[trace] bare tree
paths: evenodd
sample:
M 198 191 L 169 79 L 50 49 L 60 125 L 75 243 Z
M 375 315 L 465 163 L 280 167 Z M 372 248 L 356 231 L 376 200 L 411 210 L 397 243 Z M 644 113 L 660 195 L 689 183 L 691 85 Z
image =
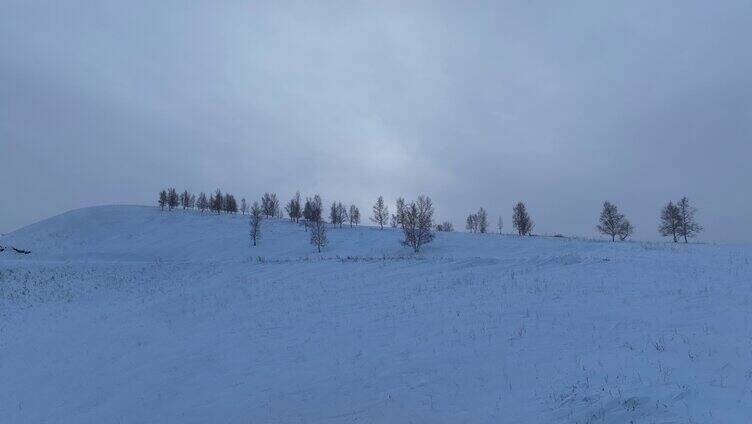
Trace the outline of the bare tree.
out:
M 176 207 L 179 206 L 179 197 L 175 188 L 168 188 L 167 193 L 167 201 L 168 209 L 171 210 Z
M 488 229 L 488 223 L 487 212 L 481 207 L 476 214 L 478 232 L 482 233 L 486 233 Z
M 679 209 L 671 200 L 661 211 L 659 230 L 659 233 L 663 236 L 672 236 L 674 243 L 678 242 L 679 228 L 681 219 Z
M 347 219 L 347 210 L 341 202 L 333 202 L 330 208 L 330 221 L 333 226 L 339 225 L 341 229 L 343 224 Z
M 394 228 L 402 226 L 402 222 L 404 218 L 405 209 L 406 207 L 404 198 L 398 197 L 396 201 L 396 213 L 391 216 L 391 226 Z
M 503 226 L 503 219 L 501 216 L 498 218 L 497 225 L 497 229 L 499 234 L 502 234 Z
M 291 220 L 297 223 L 302 216 L 301 197 L 299 192 L 296 192 L 295 194 L 285 207 L 287 213 Z
M 328 242 L 326 234 L 326 226 L 324 222 L 320 220 L 310 222 L 311 231 L 310 238 L 310 243 L 316 247 L 318 252 L 320 253 L 322 248 L 327 245 Z
M 312 220 L 312 201 L 310 198 L 306 198 L 302 213 L 304 220 L 303 220 L 306 231 L 308 228 L 308 224 L 313 221 Z
M 210 204 L 204 192 L 201 192 L 198 197 L 197 201 L 196 202 L 196 206 L 202 213 L 210 207 Z
M 305 220 L 306 229 L 308 228 L 309 224 L 313 222 L 317 222 L 322 220 L 323 207 L 323 203 L 320 196 L 316 194 L 313 199 L 309 198 L 306 199 L 305 206 L 303 210 L 303 217 Z
M 470 213 L 466 219 L 466 229 L 471 232 L 473 233 L 477 232 L 478 226 L 478 218 L 476 214 L 475 214 Z
M 276 194 L 266 192 L 262 197 L 261 207 L 264 214 L 268 218 L 273 217 L 277 217 L 280 212 L 279 203 Z
M 347 208 L 340 202 L 338 202 L 336 207 L 338 222 L 341 229 L 343 225 L 348 219 L 348 215 Z
M 405 237 L 401 244 L 412 247 L 415 253 L 419 252 L 422 246 L 432 241 L 434 237 L 433 228 L 433 214 L 434 210 L 430 197 L 420 195 L 417 200 L 404 208 L 402 216 L 402 226 Z
M 339 221 L 337 211 L 337 203 L 336 201 L 331 204 L 329 218 L 330 222 L 333 226 L 337 225 Z
M 373 207 L 373 215 L 370 220 L 372 221 L 380 226 L 380 229 L 383 229 L 388 220 L 389 215 L 388 208 L 386 205 L 382 196 L 379 196 L 376 202 Z
M 322 198 L 317 193 L 312 200 L 312 219 L 315 221 L 323 221 L 323 203 Z
M 618 235 L 621 240 L 624 240 L 632 234 L 633 228 L 623 214 L 619 213 L 616 205 L 608 201 L 605 200 L 597 228 L 601 233 L 612 237 L 612 243 Z
M 262 210 L 259 206 L 258 202 L 254 202 L 250 209 L 250 235 L 253 243 L 253 247 L 257 245 L 257 240 L 259 240 L 261 236 L 261 224 L 263 217 Z
M 436 231 L 439 232 L 453 232 L 454 230 L 453 225 L 452 223 L 448 221 L 444 221 L 444 222 L 437 225 L 436 227 Z
M 513 209 L 513 224 L 519 235 L 523 236 L 526 235 L 530 235 L 534 227 L 534 223 L 527 212 L 525 204 L 522 202 L 518 202 Z
M 356 227 L 360 222 L 360 216 L 359 209 L 354 205 L 350 205 L 349 212 L 349 222 L 351 227 L 355 225 Z
M 223 210 L 227 213 L 237 213 L 238 209 L 236 200 L 232 194 L 227 193 L 226 195 L 225 193 L 224 199 L 222 204 Z
M 223 209 L 223 203 L 224 199 L 223 195 L 218 188 L 213 195 L 210 200 L 210 209 L 218 214 L 220 214 Z
M 245 198 L 243 198 L 241 200 L 240 211 L 244 216 L 249 210 L 247 202 Z
M 167 192 L 166 190 L 162 190 L 159 194 L 159 198 L 158 203 L 162 211 L 167 204 Z
M 230 213 L 231 202 L 231 198 L 229 193 L 225 193 L 223 196 L 222 201 L 222 211 L 226 213 Z
M 184 210 L 190 208 L 190 204 L 191 194 L 186 190 L 180 194 L 180 196 L 179 200 L 181 205 Z
M 694 206 L 690 205 L 688 198 L 684 195 L 676 205 L 678 211 L 679 221 L 678 232 L 677 230 L 678 235 L 684 238 L 685 243 L 688 243 L 688 238 L 694 237 L 703 230 L 702 226 L 697 223 L 694 216 L 697 210 Z
M 191 194 L 189 200 L 189 208 L 191 209 L 195 208 L 196 204 L 196 196 L 193 194 Z
M 179 204 L 184 210 L 187 209 L 188 204 L 190 196 L 187 191 L 186 191 L 179 193 Z

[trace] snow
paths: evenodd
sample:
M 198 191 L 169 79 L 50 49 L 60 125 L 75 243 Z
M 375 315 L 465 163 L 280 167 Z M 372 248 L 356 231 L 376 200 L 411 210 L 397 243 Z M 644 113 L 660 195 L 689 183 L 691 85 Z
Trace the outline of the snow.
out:
M 32 255 L 0 252 L 0 421 L 12 423 L 112 423 L 127 422 L 200 423 L 504 422 L 515 423 L 745 423 L 752 414 L 752 272 L 749 246 L 588 241 L 564 238 L 522 238 L 489 234 L 442 233 L 418 256 L 398 244 L 399 231 L 369 227 L 328 229 L 330 245 L 318 255 L 302 227 L 284 220 L 264 221 L 260 246 L 250 247 L 247 218 L 133 206 L 109 206 L 76 210 L 2 236 L 0 244 L 32 250 Z

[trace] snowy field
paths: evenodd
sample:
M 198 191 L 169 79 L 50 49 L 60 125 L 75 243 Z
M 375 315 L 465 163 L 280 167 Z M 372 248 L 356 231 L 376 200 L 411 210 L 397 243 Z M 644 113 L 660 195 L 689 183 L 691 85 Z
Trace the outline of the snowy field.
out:
M 283 220 L 265 221 L 259 247 L 249 247 L 247 216 L 218 216 L 137 206 L 112 206 L 76 210 L 0 237 L 0 244 L 33 250 L 30 256 L 0 252 L 0 423 L 717 423 L 752 422 L 752 271 L 749 247 L 628 242 L 622 243 L 455 233 L 443 233 L 418 256 L 398 244 L 400 232 L 369 227 L 329 229 L 330 246 L 317 255 L 302 227 Z

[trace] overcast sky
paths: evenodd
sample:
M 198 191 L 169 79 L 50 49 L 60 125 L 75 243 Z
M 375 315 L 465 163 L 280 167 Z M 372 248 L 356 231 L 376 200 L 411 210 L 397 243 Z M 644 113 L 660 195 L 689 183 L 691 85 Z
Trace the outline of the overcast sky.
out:
M 155 204 L 158 190 L 169 185 L 198 192 L 219 188 L 253 200 L 272 190 L 285 200 L 295 192 L 356 204 L 365 212 L 380 193 L 390 200 L 424 193 L 433 197 L 439 219 L 449 219 L 462 229 L 467 213 L 485 206 L 494 221 L 500 214 L 509 228 L 513 203 L 525 200 L 538 232 L 593 236 L 602 201 L 611 199 L 634 222 L 637 239 L 657 239 L 658 211 L 665 202 L 687 194 L 699 209 L 698 217 L 706 229 L 701 241 L 752 242 L 752 165 L 752 1 L 604 1 L 426 2 L 186 2 L 182 1 L 98 2 L 2 0 L 0 6 L 0 232 L 8 232 L 39 219 L 83 206 L 117 203 Z

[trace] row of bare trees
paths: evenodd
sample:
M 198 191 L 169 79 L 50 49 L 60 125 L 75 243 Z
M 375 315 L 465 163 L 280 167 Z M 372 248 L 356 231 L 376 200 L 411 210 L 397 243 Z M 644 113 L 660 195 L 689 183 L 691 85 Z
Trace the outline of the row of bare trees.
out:
M 285 209 L 291 221 L 298 223 L 302 220 L 305 226 L 305 230 L 310 232 L 310 243 L 316 247 L 318 252 L 329 242 L 326 235 L 326 226 L 322 219 L 323 203 L 320 196 L 316 195 L 312 198 L 306 198 L 304 205 L 299 192 L 296 192 L 289 202 L 285 205 Z M 261 204 L 254 202 L 250 209 L 250 237 L 255 247 L 261 235 L 261 223 L 263 219 L 276 218 L 281 218 L 283 217 L 279 202 L 275 193 L 270 193 L 266 192 L 261 199 Z
M 513 209 L 513 226 L 520 236 L 530 235 L 534 227 L 533 221 L 528 213 L 524 203 L 518 202 Z M 488 219 L 488 214 L 482 206 L 477 212 L 469 214 L 466 219 L 466 230 L 473 233 L 488 233 L 490 230 L 490 225 Z M 439 231 L 453 231 L 452 223 L 445 223 L 436 228 Z M 497 231 L 501 234 L 504 227 L 503 218 L 499 217 L 496 224 Z
M 681 237 L 687 244 L 689 239 L 698 235 L 704 228 L 695 220 L 696 207 L 692 206 L 687 197 L 683 196 L 678 202 L 669 201 L 662 209 L 660 215 L 659 233 L 664 237 L 671 236 L 676 244 Z M 600 216 L 600 222 L 597 228 L 601 233 L 610 236 L 614 242 L 618 238 L 623 241 L 634 233 L 634 227 L 624 215 L 618 212 L 617 206 L 607 201 L 603 205 L 603 209 Z
M 300 193 L 296 192 L 294 196 L 286 204 L 284 209 L 291 221 L 297 223 L 303 222 L 305 231 L 309 231 L 309 242 L 316 247 L 318 252 L 329 243 L 326 232 L 326 224 L 323 220 L 323 201 L 318 194 L 312 198 L 308 197 L 303 203 Z M 275 193 L 264 193 L 259 207 L 256 202 L 251 210 L 257 209 L 257 213 L 251 213 L 251 237 L 255 247 L 260 229 L 260 223 L 262 219 L 283 217 L 279 202 Z M 343 204 L 335 202 L 334 207 L 338 211 L 331 224 L 340 223 L 340 218 L 344 221 L 344 217 L 340 215 L 337 206 Z
M 250 214 L 251 238 L 255 247 L 261 235 L 261 219 L 283 218 L 282 209 L 275 193 L 264 193 L 260 201 L 249 206 L 243 197 L 239 207 L 233 194 L 223 193 L 218 189 L 208 197 L 202 191 L 197 197 L 186 190 L 179 194 L 173 187 L 159 192 L 159 206 L 170 210 L 180 207 L 202 211 Z M 434 238 L 434 231 L 454 231 L 453 223 L 446 221 L 433 227 L 433 204 L 428 196 L 418 196 L 417 200 L 408 204 L 401 196 L 395 202 L 395 213 L 391 215 L 383 197 L 379 196 L 373 206 L 370 220 L 382 229 L 388 225 L 401 228 L 404 234 L 403 244 L 411 247 L 417 252 Z M 284 208 L 291 221 L 304 224 L 306 231 L 310 230 L 310 242 L 320 251 L 328 243 L 323 215 L 323 203 L 319 194 L 307 199 L 303 202 L 300 193 L 296 192 Z M 686 242 L 703 230 L 695 219 L 696 209 L 685 196 L 677 202 L 670 201 L 661 211 L 659 231 L 662 236 L 672 236 L 675 243 L 682 238 Z M 605 201 L 596 227 L 601 233 L 611 237 L 612 241 L 625 240 L 634 233 L 634 227 L 612 202 Z M 342 227 L 346 222 L 352 227 L 360 224 L 360 210 L 353 204 L 347 207 L 341 202 L 335 202 L 330 205 L 329 219 L 330 225 Z M 518 202 L 513 209 L 513 227 L 520 236 L 531 235 L 534 225 L 524 202 Z M 469 214 L 466 220 L 466 230 L 475 233 L 487 233 L 489 229 L 488 214 L 482 206 L 477 212 Z M 503 227 L 503 219 L 499 217 L 496 230 L 501 234 Z
M 358 208 L 353 204 L 349 206 L 349 209 L 344 206 L 341 202 L 332 202 L 330 209 L 330 223 L 333 225 L 342 227 L 344 223 L 349 223 L 350 227 L 357 226 L 360 222 L 360 213 Z
M 697 223 L 695 219 L 696 208 L 691 205 L 686 195 L 677 202 L 669 202 L 661 211 L 661 222 L 658 230 L 662 236 L 672 236 L 674 242 L 678 242 L 681 237 L 686 242 L 703 230 L 702 226 Z M 635 228 L 625 216 L 619 212 L 617 206 L 609 201 L 605 201 L 599 219 L 599 223 L 596 228 L 603 234 L 611 237 L 612 241 L 618 239 L 623 241 L 633 235 Z M 525 203 L 519 202 L 513 207 L 513 225 L 517 233 L 522 236 L 531 234 L 534 227 L 534 223 L 527 211 Z M 488 219 L 486 211 L 481 207 L 478 212 L 469 214 L 466 219 L 466 229 L 473 233 L 488 233 Z M 436 227 L 437 231 L 454 231 L 451 222 L 444 222 Z M 503 228 L 503 221 L 500 216 L 497 225 L 498 232 L 501 233 Z
M 466 220 L 466 229 L 471 232 L 475 233 L 477 232 L 482 233 L 486 233 L 488 230 L 488 218 L 487 213 L 484 208 L 481 207 L 478 212 L 469 214 Z
M 260 203 L 256 201 L 251 205 L 242 198 L 239 207 L 233 195 L 228 193 L 223 194 L 219 189 L 207 198 L 206 194 L 202 192 L 197 197 L 186 190 L 180 194 L 173 187 L 159 191 L 158 205 L 162 209 L 176 209 L 182 205 L 183 209 L 196 209 L 202 212 L 209 210 L 218 214 L 223 212 L 249 214 L 250 218 L 250 235 L 252 243 L 255 247 L 261 238 L 261 224 L 264 219 L 283 217 L 282 209 L 275 193 L 263 193 Z M 302 221 L 306 231 L 310 231 L 310 243 L 316 247 L 319 252 L 328 242 L 326 234 L 326 224 L 323 218 L 323 203 L 319 195 L 306 198 L 305 203 L 301 199 L 300 192 L 296 192 L 284 208 L 291 221 L 298 223 Z M 348 223 L 352 227 L 360 224 L 360 209 L 353 204 L 348 208 L 341 202 L 334 202 L 331 207 L 330 218 L 331 224 L 342 227 L 344 223 Z
M 415 252 L 419 252 L 422 246 L 433 240 L 433 206 L 430 198 L 426 196 L 419 196 L 416 200 L 408 205 L 402 197 L 398 199 L 395 214 L 390 215 L 383 197 L 379 196 L 373 207 L 371 220 L 382 229 L 391 222 L 391 226 L 403 228 L 404 238 L 401 243 L 412 248 Z M 302 203 L 300 194 L 296 193 L 285 208 L 291 220 L 295 222 L 302 221 L 306 230 L 310 230 L 310 243 L 315 246 L 319 252 L 328 242 L 326 234 L 326 224 L 323 219 L 323 203 L 320 196 L 316 195 Z M 353 204 L 347 207 L 341 202 L 334 201 L 331 205 L 329 211 L 329 221 L 331 225 L 342 227 L 346 222 L 352 227 L 360 224 L 361 217 L 359 208 Z
M 522 236 L 531 234 L 534 227 L 534 223 L 527 211 L 526 205 L 522 202 L 518 202 L 513 208 L 513 225 L 518 234 Z M 490 231 L 490 225 L 488 221 L 488 214 L 482 206 L 476 213 L 470 213 L 466 219 L 466 230 L 473 233 L 486 233 Z M 503 217 L 499 217 L 496 226 L 498 233 L 501 234 L 504 227 Z M 446 223 L 437 230 L 442 231 L 452 231 L 452 226 Z
M 208 197 L 203 191 L 197 196 L 191 193 L 186 190 L 178 194 L 175 188 L 170 187 L 159 192 L 158 206 L 162 209 L 172 210 L 181 207 L 184 209 L 196 209 L 201 212 L 210 211 L 219 214 L 223 212 L 228 213 L 236 213 L 240 211 L 244 214 L 248 212 L 248 206 L 245 199 L 242 199 L 239 207 L 234 195 L 227 193 L 223 194 L 219 188 Z

